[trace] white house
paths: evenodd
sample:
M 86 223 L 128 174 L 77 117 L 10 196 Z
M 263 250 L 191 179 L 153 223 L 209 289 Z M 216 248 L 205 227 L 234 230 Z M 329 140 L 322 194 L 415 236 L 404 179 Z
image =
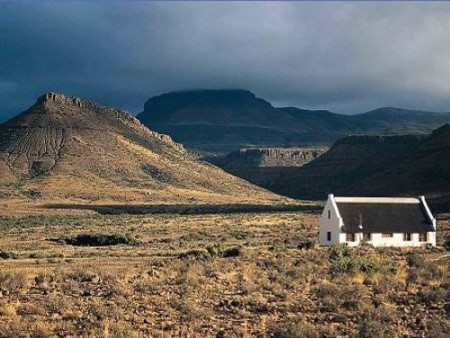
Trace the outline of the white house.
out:
M 346 243 L 350 246 L 357 246 L 364 242 L 377 246 L 415 246 L 436 245 L 436 222 L 423 196 L 416 198 L 355 197 L 336 197 L 331 193 L 320 218 L 319 240 L 321 245 L 333 245 Z

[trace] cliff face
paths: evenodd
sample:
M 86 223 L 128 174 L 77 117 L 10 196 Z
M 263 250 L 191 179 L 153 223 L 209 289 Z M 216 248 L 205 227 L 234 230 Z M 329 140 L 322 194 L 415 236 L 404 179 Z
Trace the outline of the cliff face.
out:
M 242 149 L 230 153 L 224 156 L 213 157 L 209 158 L 210 162 L 214 163 L 226 171 L 234 175 L 245 179 L 257 185 L 270 189 L 274 181 L 278 180 L 279 176 L 287 170 L 297 169 L 323 154 L 328 149 L 325 147 L 298 147 L 296 148 L 258 148 Z
M 239 168 L 254 167 L 300 167 L 321 155 L 328 149 L 325 147 L 298 147 L 294 148 L 244 148 L 230 153 L 221 159 L 218 159 L 217 162 L 222 168 L 226 170 L 230 169 L 239 170 Z

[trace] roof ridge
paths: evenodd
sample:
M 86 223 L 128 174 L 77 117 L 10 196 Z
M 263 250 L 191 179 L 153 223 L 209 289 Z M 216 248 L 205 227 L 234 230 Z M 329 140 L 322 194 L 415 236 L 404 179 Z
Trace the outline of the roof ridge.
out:
M 341 197 L 335 196 L 334 198 L 337 203 L 341 202 L 342 203 L 386 203 L 407 204 L 420 204 L 420 198 L 408 197 Z

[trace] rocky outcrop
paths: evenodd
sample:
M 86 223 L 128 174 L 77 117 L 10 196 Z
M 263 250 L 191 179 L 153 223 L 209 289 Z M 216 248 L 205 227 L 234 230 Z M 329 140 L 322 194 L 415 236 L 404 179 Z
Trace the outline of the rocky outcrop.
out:
M 244 148 L 229 154 L 221 159 L 217 159 L 217 163 L 226 170 L 232 168 L 237 170 L 241 167 L 300 167 L 321 155 L 328 149 L 325 147 L 298 147 L 294 148 Z
M 46 104 L 50 102 L 53 103 L 68 105 L 72 104 L 77 106 L 78 107 L 83 107 L 83 100 L 79 98 L 75 97 L 68 97 L 60 93 L 50 92 L 40 96 L 37 100 L 37 104 Z
M 270 189 L 273 182 L 277 181 L 280 175 L 284 174 L 288 171 L 298 169 L 313 160 L 317 158 L 327 151 L 327 147 L 297 147 L 295 148 L 248 148 L 237 151 L 221 156 L 210 156 L 206 158 L 210 162 L 219 166 L 226 171 L 234 175 L 245 179 L 257 185 Z

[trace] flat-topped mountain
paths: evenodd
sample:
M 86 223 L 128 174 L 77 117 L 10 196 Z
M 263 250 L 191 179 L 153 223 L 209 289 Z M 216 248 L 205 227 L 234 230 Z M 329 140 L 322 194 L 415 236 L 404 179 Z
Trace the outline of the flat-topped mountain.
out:
M 245 122 L 249 124 L 256 125 L 266 126 L 269 119 L 277 117 L 271 104 L 265 100 L 259 99 L 252 93 L 246 90 L 231 89 L 229 90 L 199 90 L 175 92 L 161 95 L 152 98 L 147 101 L 144 106 L 144 112 L 151 112 L 151 116 L 146 114 L 141 115 L 143 121 L 147 121 L 147 117 L 153 122 L 179 125 L 184 124 L 230 125 L 241 125 Z M 188 112 L 193 114 L 187 115 Z M 208 111 L 204 110 L 207 107 Z
M 128 113 L 92 102 L 56 93 L 49 93 L 40 97 L 33 106 L 0 126 L 0 176 L 1 197 L 11 200 L 28 198 L 41 201 L 118 202 L 149 202 L 167 203 L 224 202 L 279 199 L 277 197 L 240 179 L 236 178 L 209 164 L 195 159 L 187 153 L 181 145 L 172 141 L 170 137 L 151 131 Z
M 191 149 L 214 151 L 227 151 L 251 144 L 262 145 L 281 144 L 286 141 L 285 126 L 293 123 L 294 119 L 284 114 L 280 116 L 277 110 L 267 101 L 256 98 L 254 94 L 245 90 L 197 90 L 193 91 L 176 92 L 165 94 L 151 98 L 145 103 L 143 112 L 136 116 L 143 123 L 158 131 L 171 135 L 177 142 L 181 142 Z
M 144 111 L 137 116 L 140 121 L 157 131 L 171 135 L 174 139 L 192 149 L 211 151 L 230 151 L 251 146 L 258 147 L 271 147 L 309 145 L 329 145 L 338 139 L 349 134 L 389 135 L 393 134 L 428 133 L 446 123 L 450 123 L 450 113 L 437 113 L 386 107 L 358 115 L 343 115 L 324 110 L 308 110 L 291 107 L 277 108 L 265 100 L 258 98 L 248 90 L 197 90 L 169 93 L 151 98 L 144 104 Z

